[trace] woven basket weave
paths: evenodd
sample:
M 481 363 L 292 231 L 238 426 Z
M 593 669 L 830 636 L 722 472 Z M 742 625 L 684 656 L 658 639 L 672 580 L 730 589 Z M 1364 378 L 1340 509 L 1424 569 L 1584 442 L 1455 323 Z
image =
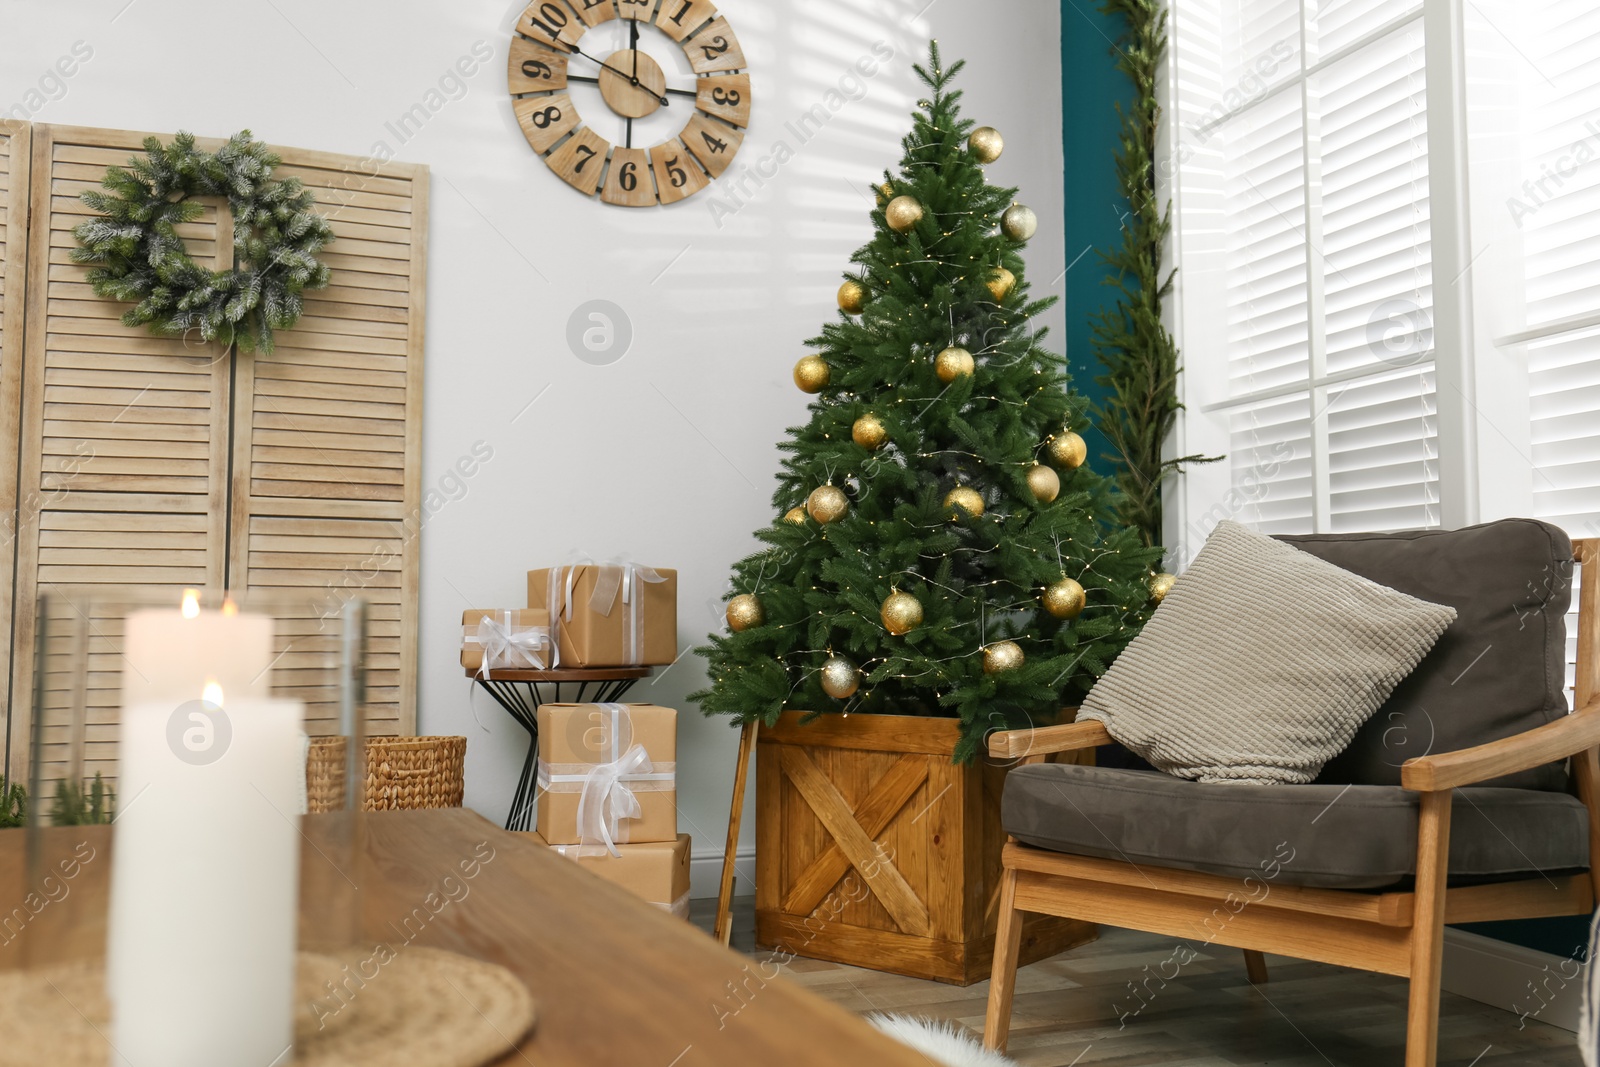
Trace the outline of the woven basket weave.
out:
M 380 737 L 366 739 L 362 809 L 366 811 L 458 807 L 463 803 L 465 736 L 438 736 L 434 737 Z M 308 812 L 318 813 L 341 809 L 344 804 L 344 776 L 347 738 L 341 736 L 312 738 L 307 767 Z

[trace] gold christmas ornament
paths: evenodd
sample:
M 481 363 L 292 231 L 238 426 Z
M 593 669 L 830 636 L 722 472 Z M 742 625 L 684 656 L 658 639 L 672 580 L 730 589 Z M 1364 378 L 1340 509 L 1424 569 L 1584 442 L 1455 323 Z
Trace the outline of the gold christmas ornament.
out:
M 783 521 L 797 525 L 805 525 L 807 514 L 803 507 L 797 506 L 788 510 L 783 517 Z
M 736 633 L 761 625 L 765 622 L 764 609 L 759 599 L 753 594 L 741 594 L 734 597 L 727 603 L 726 618 L 730 630 Z
M 893 185 L 887 181 L 882 183 L 877 187 L 879 198 L 885 202 L 892 200 L 895 195 Z
M 857 418 L 852 427 L 852 440 L 858 445 L 869 450 L 876 450 L 884 445 L 888 438 L 887 429 L 875 414 L 868 413 Z
M 1172 587 L 1175 581 L 1175 575 L 1163 571 L 1153 576 L 1149 583 L 1152 600 L 1158 604 L 1162 602 Z
M 944 499 L 945 506 L 953 511 L 951 519 L 959 519 L 962 510 L 973 518 L 981 517 L 985 510 L 985 503 L 981 494 L 967 486 L 957 486 L 950 491 Z
M 863 311 L 867 298 L 867 291 L 859 282 L 853 279 L 849 279 L 840 285 L 837 296 L 838 304 L 841 310 L 848 314 L 857 315 Z
M 1065 431 L 1049 440 L 1047 448 L 1051 462 L 1058 467 L 1066 469 L 1075 469 L 1082 465 L 1086 458 L 1087 450 L 1085 440 L 1073 431 Z
M 809 355 L 800 359 L 794 367 L 794 380 L 798 388 L 809 394 L 818 393 L 830 383 L 830 368 L 820 356 Z
M 996 302 L 1002 302 L 1014 287 L 1016 280 L 1014 275 L 1008 269 L 1001 267 L 994 270 L 985 284 Z
M 919 626 L 923 619 L 923 606 L 913 595 L 900 591 L 893 593 L 883 601 L 880 613 L 885 628 L 892 634 L 898 636 L 904 635 Z
M 828 696 L 838 700 L 844 700 L 854 695 L 858 688 L 861 680 L 861 672 L 853 662 L 842 656 L 834 655 L 825 661 L 821 669 L 821 684 Z
M 1042 503 L 1049 503 L 1057 497 L 1060 489 L 1060 479 L 1053 468 L 1040 464 L 1035 464 L 1028 469 L 1026 477 L 1029 488 L 1036 500 Z
M 911 195 L 901 195 L 893 198 L 888 204 L 885 210 L 886 222 L 891 229 L 901 234 L 910 230 L 923 218 L 924 212 L 922 205 Z
M 1022 666 L 1025 658 L 1022 648 L 1013 641 L 1001 641 L 986 646 L 983 651 L 983 671 L 991 675 L 1010 671 Z
M 935 360 L 935 371 L 940 380 L 948 385 L 958 378 L 974 375 L 976 362 L 970 352 L 958 346 L 950 346 L 938 353 Z
M 985 164 L 994 163 L 1001 155 L 1004 148 L 1004 140 L 999 131 L 992 127 L 984 126 L 974 130 L 968 140 L 969 149 L 979 162 Z
M 1046 587 L 1041 597 L 1041 601 L 1046 610 L 1054 617 L 1060 619 L 1069 619 L 1077 617 L 1086 605 L 1086 593 L 1082 585 L 1073 579 L 1064 576 L 1059 580 Z
M 1037 217 L 1031 209 L 1021 204 L 1013 204 L 1002 214 L 1001 229 L 1007 238 L 1015 242 L 1025 242 L 1032 238 L 1037 230 Z
M 816 488 L 809 494 L 806 506 L 807 513 L 818 523 L 827 524 L 843 518 L 848 512 L 848 499 L 842 490 L 831 485 L 824 485 Z

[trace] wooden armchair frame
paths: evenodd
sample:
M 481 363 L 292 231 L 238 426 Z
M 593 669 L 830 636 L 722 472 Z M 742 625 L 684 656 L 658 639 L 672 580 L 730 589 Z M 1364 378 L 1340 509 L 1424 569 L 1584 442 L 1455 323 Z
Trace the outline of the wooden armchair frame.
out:
M 998 931 L 985 1027 L 985 1047 L 1003 1051 L 1007 1044 L 1023 912 L 1043 913 L 1184 938 L 1204 928 L 1213 943 L 1243 948 L 1250 982 L 1265 982 L 1264 951 L 1410 978 L 1405 1067 L 1435 1067 L 1442 943 L 1444 924 L 1590 913 L 1600 890 L 1600 676 L 1600 538 L 1573 542 L 1575 565 L 1587 579 L 1579 589 L 1578 641 L 1574 712 L 1559 721 L 1476 747 L 1408 760 L 1402 767 L 1402 787 L 1421 792 L 1415 886 L 1410 891 L 1374 893 L 1278 885 L 1238 911 L 1239 879 L 1147 865 L 1135 872 L 1127 863 L 1055 852 L 1009 840 L 1004 847 Z M 1452 789 L 1569 758 L 1577 794 L 1589 811 L 1590 873 L 1447 889 Z M 1100 723 L 1088 721 L 991 735 L 990 756 L 1040 763 L 1050 753 L 1097 747 L 1112 741 Z M 1220 909 L 1227 922 L 1204 926 Z

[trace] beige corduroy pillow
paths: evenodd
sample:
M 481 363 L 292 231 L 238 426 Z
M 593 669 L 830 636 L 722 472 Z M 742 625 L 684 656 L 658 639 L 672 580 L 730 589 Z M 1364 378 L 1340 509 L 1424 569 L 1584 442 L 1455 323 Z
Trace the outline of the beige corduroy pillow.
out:
M 1100 720 L 1112 737 L 1159 769 L 1179 777 L 1209 781 L 1310 783 L 1427 653 L 1456 616 L 1455 609 L 1426 602 L 1381 585 L 1226 519 L 1220 523 L 1144 628 L 1088 694 L 1078 718 Z

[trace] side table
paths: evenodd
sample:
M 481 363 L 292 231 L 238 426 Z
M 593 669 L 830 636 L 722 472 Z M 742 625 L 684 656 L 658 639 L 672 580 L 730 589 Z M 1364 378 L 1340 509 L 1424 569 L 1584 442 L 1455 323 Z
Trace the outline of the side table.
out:
M 592 668 L 559 668 L 547 670 L 493 669 L 484 677 L 472 670 L 466 671 L 531 737 L 519 781 L 505 825 L 507 830 L 524 831 L 533 829 L 538 755 L 538 732 L 536 712 L 541 703 L 604 703 L 619 701 L 637 681 L 648 676 L 653 668 L 646 666 Z

